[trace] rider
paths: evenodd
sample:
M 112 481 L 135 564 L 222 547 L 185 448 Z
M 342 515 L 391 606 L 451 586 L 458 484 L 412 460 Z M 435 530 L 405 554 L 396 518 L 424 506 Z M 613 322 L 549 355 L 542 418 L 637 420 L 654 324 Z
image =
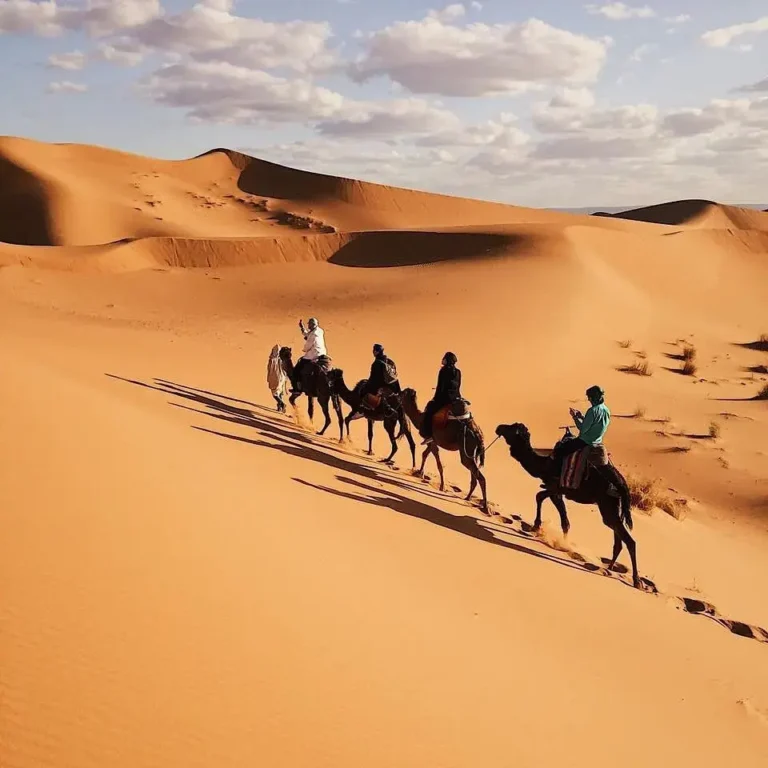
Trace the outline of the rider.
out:
M 374 359 L 371 366 L 369 377 L 363 389 L 363 406 L 370 409 L 376 410 L 370 401 L 372 397 L 381 396 L 380 402 L 387 416 L 393 409 L 386 400 L 393 394 L 399 394 L 401 390 L 394 361 L 385 354 L 384 347 L 378 343 L 373 345 L 373 351 Z
M 552 459 L 558 474 L 566 457 L 588 446 L 602 446 L 603 440 L 611 420 L 611 413 L 605 402 L 605 391 L 599 386 L 595 385 L 586 390 L 586 394 L 591 406 L 583 416 L 580 411 L 570 408 L 570 413 L 576 426 L 579 430 L 578 437 L 559 443 L 553 452 Z M 621 483 L 616 470 L 610 463 L 594 467 L 609 482 L 620 487 Z
M 457 361 L 456 355 L 451 352 L 446 352 L 442 360 L 442 366 L 439 372 L 436 390 L 433 398 L 427 405 L 424 412 L 420 434 L 423 439 L 422 446 L 432 442 L 432 423 L 435 413 L 445 406 L 462 399 L 460 390 L 461 384 L 461 371 L 456 367 Z
M 292 393 L 296 393 L 301 392 L 301 374 L 304 366 L 309 362 L 314 362 L 319 358 L 327 355 L 324 336 L 324 330 L 320 327 L 317 319 L 313 317 L 308 319 L 307 328 L 305 328 L 302 318 L 299 321 L 300 330 L 305 340 L 302 357 L 297 361 L 291 378 L 292 386 Z

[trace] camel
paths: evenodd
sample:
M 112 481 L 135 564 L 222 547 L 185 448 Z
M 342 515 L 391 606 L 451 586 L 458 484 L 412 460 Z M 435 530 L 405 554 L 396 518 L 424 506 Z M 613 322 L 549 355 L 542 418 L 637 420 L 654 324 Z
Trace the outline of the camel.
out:
M 482 511 L 488 512 L 486 481 L 480 468 L 484 466 L 485 455 L 484 438 L 481 430 L 474 420 L 459 421 L 446 419 L 442 411 L 438 411 L 433 420 L 433 441 L 427 445 L 422 456 L 422 462 L 417 474 L 422 476 L 428 455 L 434 455 L 440 476 L 440 490 L 444 492 L 444 474 L 439 452 L 440 448 L 450 451 L 459 451 L 462 465 L 467 468 L 471 475 L 470 488 L 465 500 L 470 500 L 475 489 L 479 483 L 482 494 Z M 404 412 L 417 429 L 420 429 L 424 418 L 423 412 L 419 409 L 415 389 L 408 388 L 403 391 L 401 398 Z
M 316 434 L 323 435 L 331 423 L 329 404 L 331 402 L 337 415 L 340 430 L 339 441 L 343 441 L 343 417 L 338 395 L 334 392 L 329 377 L 329 372 L 317 364 L 311 364 L 304 367 L 302 375 L 302 392 L 293 393 L 289 399 L 290 406 L 295 407 L 295 402 L 301 394 L 306 394 L 308 398 L 308 413 L 311 421 L 314 416 L 314 398 L 318 399 L 325 418 L 325 422 L 322 428 Z M 281 347 L 279 355 L 287 375 L 291 377 L 294 370 L 292 358 L 292 351 L 290 347 Z
M 633 584 L 637 589 L 641 587 L 636 558 L 636 543 L 629 531 L 633 526 L 629 488 L 624 477 L 617 471 L 618 477 L 622 482 L 618 488 L 619 498 L 611 494 L 611 483 L 593 467 L 589 467 L 578 490 L 561 488 L 559 475 L 554 469 L 548 456 L 538 453 L 533 449 L 529 430 L 524 424 L 516 423 L 511 425 L 497 425 L 496 435 L 504 438 L 514 459 L 518 461 L 528 474 L 542 481 L 544 488 L 536 496 L 537 511 L 533 530 L 538 531 L 541 525 L 541 512 L 543 503 L 548 497 L 559 512 L 563 534 L 567 535 L 570 529 L 564 498 L 579 504 L 594 504 L 598 506 L 604 524 L 614 531 L 614 548 L 608 571 L 612 570 L 622 549 L 622 545 L 626 544 L 631 559 Z
M 374 421 L 382 421 L 391 441 L 391 454 L 383 461 L 390 464 L 398 449 L 397 440 L 405 436 L 409 444 L 412 456 L 412 464 L 415 469 L 416 461 L 416 447 L 406 418 L 401 406 L 389 415 L 385 415 L 380 408 L 373 411 L 363 408 L 362 403 L 363 397 L 362 390 L 367 380 L 361 380 L 351 391 L 344 381 L 342 369 L 334 369 L 328 374 L 334 390 L 344 402 L 348 404 L 352 410 L 344 421 L 349 437 L 349 426 L 352 419 L 357 413 L 363 413 L 368 423 L 368 455 L 373 455 L 372 443 L 373 439 L 373 427 Z M 400 434 L 395 437 L 395 429 L 399 424 L 400 428 Z

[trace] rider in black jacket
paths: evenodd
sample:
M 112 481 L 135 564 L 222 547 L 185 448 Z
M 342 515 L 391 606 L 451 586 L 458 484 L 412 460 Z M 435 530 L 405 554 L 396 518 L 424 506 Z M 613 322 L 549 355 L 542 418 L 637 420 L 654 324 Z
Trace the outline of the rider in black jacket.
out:
M 436 412 L 445 406 L 462 399 L 461 390 L 461 371 L 456 367 L 457 359 L 456 355 L 448 351 L 443 357 L 442 364 L 438 377 L 437 385 L 433 399 L 426 406 L 420 434 L 424 439 L 423 445 L 432 441 L 432 421 Z

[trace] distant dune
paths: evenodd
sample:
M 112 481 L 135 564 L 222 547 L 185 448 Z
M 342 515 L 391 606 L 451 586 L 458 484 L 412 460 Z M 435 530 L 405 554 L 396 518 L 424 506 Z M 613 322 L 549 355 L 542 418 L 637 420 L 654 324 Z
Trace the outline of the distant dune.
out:
M 585 215 L 457 198 L 296 170 L 221 148 L 184 161 L 159 160 L 96 147 L 41 142 L 0 138 L 0 573 L 0 765 L 18 768 L 477 768 L 603 767 L 765 768 L 768 751 L 768 401 L 768 213 L 696 199 Z M 275 344 L 303 349 L 298 319 L 320 318 L 332 360 L 350 385 L 369 374 L 373 343 L 382 343 L 422 408 L 430 400 L 445 351 L 457 353 L 464 394 L 484 435 L 490 513 L 465 500 L 470 476 L 455 452 L 441 451 L 447 482 L 441 490 L 433 458 L 418 477 L 422 448 L 400 438 L 392 466 L 382 462 L 392 445 L 377 422 L 370 456 L 366 420 L 353 421 L 343 441 L 335 412 L 324 436 L 318 404 L 311 424 L 305 397 L 279 415 L 266 381 L 267 356 Z M 572 530 L 565 536 L 555 507 L 545 499 L 541 531 L 532 529 L 539 484 L 495 437 L 497 424 L 525 423 L 533 449 L 550 450 L 594 383 L 604 386 L 613 417 L 605 440 L 613 463 L 630 479 L 641 589 L 633 588 L 626 550 L 608 570 L 615 538 L 594 506 L 567 503 Z

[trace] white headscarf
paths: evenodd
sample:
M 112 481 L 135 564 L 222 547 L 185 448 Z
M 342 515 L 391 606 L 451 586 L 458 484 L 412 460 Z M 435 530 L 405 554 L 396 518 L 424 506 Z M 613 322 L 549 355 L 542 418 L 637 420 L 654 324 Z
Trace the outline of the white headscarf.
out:
M 270 389 L 274 394 L 280 392 L 284 389 L 287 379 L 279 355 L 281 345 L 277 344 L 272 349 L 268 360 L 267 369 L 267 382 Z

